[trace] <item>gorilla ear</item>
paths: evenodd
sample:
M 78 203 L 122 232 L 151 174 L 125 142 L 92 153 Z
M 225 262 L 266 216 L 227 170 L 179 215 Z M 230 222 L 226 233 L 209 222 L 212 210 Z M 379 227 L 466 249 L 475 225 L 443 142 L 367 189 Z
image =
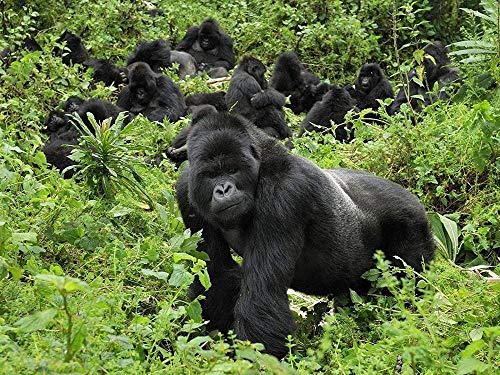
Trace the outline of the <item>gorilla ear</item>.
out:
M 251 152 L 253 157 L 258 160 L 260 160 L 260 153 L 256 146 L 253 144 L 251 144 L 250 147 Z

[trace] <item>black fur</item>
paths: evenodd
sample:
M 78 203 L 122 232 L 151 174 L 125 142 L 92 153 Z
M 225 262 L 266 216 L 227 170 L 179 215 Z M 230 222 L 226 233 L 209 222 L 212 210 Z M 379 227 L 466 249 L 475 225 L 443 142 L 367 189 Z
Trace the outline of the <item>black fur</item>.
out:
M 169 78 L 152 70 L 147 63 L 141 62 L 137 62 L 129 66 L 128 85 L 123 89 L 118 98 L 117 104 L 121 107 L 135 114 L 142 114 L 152 121 L 162 121 L 165 117 L 170 121 L 175 122 L 186 113 L 186 107 L 184 97 L 176 84 Z
M 352 129 L 343 125 L 346 113 L 355 107 L 355 102 L 351 97 L 347 90 L 338 86 L 333 86 L 324 96 L 322 100 L 315 103 L 311 110 L 309 111 L 301 125 L 301 129 L 299 133 L 299 137 L 303 135 L 306 130 L 310 131 L 326 129 L 331 129 L 331 122 L 337 125 L 334 131 L 336 139 L 343 141 L 347 141 L 352 139 L 353 135 Z
M 323 96 L 329 89 L 329 85 L 325 83 L 320 83 L 320 79 L 307 70 L 301 62 L 295 52 L 289 51 L 280 55 L 277 60 L 274 69 L 269 85 L 286 96 L 290 96 L 290 107 L 295 114 L 308 111 L 313 106 L 315 102 L 321 100 Z
M 177 165 L 179 165 L 187 159 L 187 138 L 192 130 L 193 126 L 197 124 L 202 118 L 211 114 L 218 113 L 215 107 L 211 105 L 207 104 L 202 104 L 197 106 L 189 107 L 189 110 L 192 112 L 191 123 L 180 131 L 180 132 L 174 139 L 171 144 L 166 153 L 168 158 Z
M 62 172 L 67 167 L 74 164 L 72 160 L 68 158 L 71 152 L 72 146 L 78 144 L 78 140 L 80 136 L 80 132 L 77 128 L 77 122 L 73 121 L 69 115 L 79 114 L 86 126 L 93 132 L 93 129 L 88 118 L 88 113 L 92 113 L 97 122 L 100 123 L 107 118 L 111 118 L 112 124 L 123 110 L 111 103 L 102 100 L 96 99 L 85 101 L 77 97 L 71 97 L 63 104 L 63 111 L 55 111 L 51 112 L 46 123 L 45 133 L 49 133 L 49 141 L 44 145 L 43 151 L 49 164 L 53 165 Z M 124 121 L 123 125 L 127 124 L 134 118 L 130 113 Z M 73 171 L 66 171 L 64 177 L 69 178 L 73 175 Z
M 222 91 L 210 93 L 199 93 L 190 95 L 186 97 L 186 105 L 189 107 L 193 106 L 197 106 L 207 104 L 214 106 L 218 111 L 227 111 L 227 106 L 225 101 L 225 97 L 226 93 Z
M 287 295 L 288 288 L 315 295 L 344 294 L 350 290 L 367 291 L 367 282 L 360 276 L 374 266 L 373 252 L 381 248 L 392 262 L 401 265 L 393 256 L 398 256 L 418 271 L 422 270 L 422 262 L 433 258 L 434 246 L 425 210 L 416 197 L 399 185 L 365 172 L 345 169 L 323 170 L 304 158 L 288 153 L 284 147 L 241 117 L 228 114 L 215 114 L 204 117 L 192 130 L 188 138 L 189 165 L 183 171 L 177 184 L 177 197 L 184 223 L 193 233 L 202 229 L 203 241 L 198 244 L 198 250 L 207 252 L 210 258 L 207 265 L 212 285 L 206 292 L 197 280 L 191 288 L 193 298 L 203 293 L 205 299 L 201 301 L 204 319 L 209 321 L 207 329 L 218 329 L 223 332 L 233 329 L 239 339 L 263 343 L 267 352 L 282 358 L 287 352 L 286 337 L 294 332 L 294 322 Z M 231 257 L 231 248 L 244 259 L 241 266 Z
M 437 41 L 424 47 L 424 52 L 435 60 L 434 62 L 429 58 L 425 58 L 423 63 L 424 67 L 424 73 L 423 88 L 412 79 L 417 76 L 417 70 L 413 69 L 409 72 L 396 98 L 389 109 L 389 113 L 393 114 L 399 112 L 401 105 L 405 103 L 410 105 L 416 111 L 421 111 L 424 107 L 429 105 L 440 99 L 443 100 L 449 98 L 448 86 L 453 83 L 460 82 L 460 71 L 456 68 L 449 68 L 450 61 L 447 55 L 447 49 L 441 42 Z M 432 93 L 435 84 L 439 85 L 437 94 Z M 412 96 L 416 95 L 420 95 L 424 98 L 423 102 L 419 99 Z M 411 100 L 408 100 L 407 94 L 408 92 Z
M 169 68 L 171 65 L 170 44 L 166 41 L 162 39 L 158 39 L 151 42 L 141 42 L 127 59 L 127 66 L 137 62 L 142 62 L 147 63 L 154 72 L 159 73 L 162 68 Z
M 243 116 L 270 135 L 280 139 L 291 138 L 292 134 L 291 130 L 286 123 L 282 107 L 285 105 L 285 97 L 276 90 L 272 88 L 268 88 L 265 77 L 266 67 L 258 60 L 252 57 L 244 57 L 234 72 L 225 98 L 227 108 L 233 113 L 239 114 Z
M 177 45 L 176 50 L 188 52 L 194 57 L 198 65 L 199 71 L 207 71 L 210 76 L 221 76 L 225 73 L 227 76 L 227 71 L 233 68 L 235 64 L 235 57 L 233 49 L 233 41 L 228 35 L 221 30 L 217 22 L 210 18 L 203 21 L 201 25 L 190 27 L 181 42 Z
M 65 43 L 65 50 L 58 48 L 60 47 L 55 47 L 53 52 L 55 56 L 61 56 L 63 63 L 67 65 L 76 64 L 82 64 L 90 58 L 89 52 L 88 51 L 83 44 L 80 37 L 67 30 L 60 36 L 57 42 L 61 44 Z
M 94 81 L 99 82 L 103 82 L 107 86 L 113 85 L 117 87 L 122 84 L 125 84 L 127 81 L 127 70 L 124 68 L 120 68 L 116 66 L 109 61 L 104 59 L 98 59 L 90 58 L 84 62 L 84 65 L 93 69 L 92 77 Z
M 358 75 L 355 81 L 354 87 L 351 95 L 356 101 L 356 105 L 359 110 L 370 109 L 376 111 L 380 106 L 378 99 L 382 100 L 382 101 L 388 98 L 394 98 L 394 92 L 391 84 L 385 77 L 382 70 L 378 64 L 370 63 L 362 66 Z

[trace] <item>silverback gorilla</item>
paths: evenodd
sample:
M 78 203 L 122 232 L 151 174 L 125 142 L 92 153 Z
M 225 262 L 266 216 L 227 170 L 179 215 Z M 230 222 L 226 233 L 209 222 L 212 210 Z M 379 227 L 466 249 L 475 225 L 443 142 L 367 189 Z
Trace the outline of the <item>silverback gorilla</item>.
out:
M 199 249 L 208 253 L 210 260 L 207 264 L 212 284 L 206 292 L 197 280 L 192 288 L 192 298 L 203 293 L 206 297 L 202 302 L 204 318 L 210 321 L 207 329 L 234 330 L 238 338 L 263 343 L 268 353 L 282 358 L 287 352 L 285 338 L 295 330 L 287 294 L 288 288 L 315 295 L 342 294 L 351 289 L 365 291 L 367 286 L 361 275 L 374 266 L 373 254 L 378 249 L 382 249 L 388 258 L 395 262 L 394 256 L 398 256 L 417 270 L 422 270 L 422 262 L 433 258 L 434 246 L 425 211 L 416 197 L 399 185 L 365 172 L 345 169 L 323 170 L 305 158 L 288 153 L 285 147 L 240 116 L 219 113 L 206 115 L 192 129 L 188 137 L 188 157 L 190 164 L 183 171 L 177 184 L 177 198 L 184 222 L 193 232 L 203 230 L 204 241 L 199 244 Z M 230 247 L 244 259 L 241 266 L 231 257 Z
M 221 30 L 217 22 L 210 18 L 203 21 L 200 26 L 194 26 L 190 27 L 181 42 L 177 45 L 176 50 L 188 52 L 194 57 L 198 65 L 199 71 L 207 71 L 208 75 L 214 78 L 226 76 L 228 71 L 234 67 L 235 61 L 235 57 L 233 49 L 233 42 L 231 38 Z

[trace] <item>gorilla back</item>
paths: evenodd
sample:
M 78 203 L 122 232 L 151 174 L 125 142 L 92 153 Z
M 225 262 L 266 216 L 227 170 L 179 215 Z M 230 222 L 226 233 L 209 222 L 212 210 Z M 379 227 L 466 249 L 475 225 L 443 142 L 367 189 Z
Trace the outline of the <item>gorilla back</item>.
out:
M 422 270 L 422 262 L 433 258 L 434 246 L 425 211 L 417 198 L 397 184 L 364 172 L 345 169 L 323 170 L 305 158 L 288 154 L 284 147 L 241 117 L 220 113 L 203 117 L 188 137 L 188 158 L 191 164 L 183 170 L 177 186 L 177 197 L 185 224 L 193 231 L 203 230 L 204 241 L 198 246 L 209 255 L 208 269 L 213 286 L 206 292 L 198 282 L 192 287 L 192 296 L 204 294 L 206 298 L 202 302 L 204 318 L 210 320 L 209 327 L 224 331 L 233 328 L 239 338 L 264 343 L 267 352 L 280 357 L 286 354 L 285 338 L 294 331 L 294 324 L 287 297 L 287 288 L 318 295 L 347 293 L 350 288 L 363 291 L 366 286 L 360 276 L 374 265 L 373 253 L 380 248 L 392 262 L 397 255 L 415 269 Z M 244 258 L 241 267 L 231 258 L 230 247 Z

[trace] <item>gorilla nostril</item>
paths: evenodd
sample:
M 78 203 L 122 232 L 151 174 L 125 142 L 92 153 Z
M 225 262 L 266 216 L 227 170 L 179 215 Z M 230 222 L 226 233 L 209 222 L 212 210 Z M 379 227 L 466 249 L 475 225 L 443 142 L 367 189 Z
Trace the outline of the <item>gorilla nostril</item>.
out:
M 233 193 L 234 185 L 231 183 L 226 183 L 224 187 L 224 195 L 231 195 L 232 191 Z

